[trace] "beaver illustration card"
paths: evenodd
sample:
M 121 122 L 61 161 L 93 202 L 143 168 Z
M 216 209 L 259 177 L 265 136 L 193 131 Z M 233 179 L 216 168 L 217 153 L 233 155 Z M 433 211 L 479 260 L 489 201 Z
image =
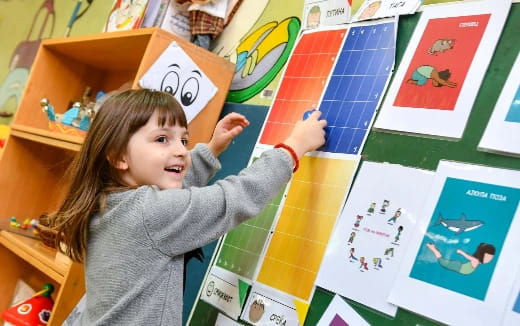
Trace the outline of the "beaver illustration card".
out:
M 506 19 L 511 3 L 506 1 L 481 1 L 477 3 L 452 3 L 441 6 L 425 7 L 398 68 L 374 126 L 377 130 L 454 139 L 461 138 L 478 91 L 485 74 Z

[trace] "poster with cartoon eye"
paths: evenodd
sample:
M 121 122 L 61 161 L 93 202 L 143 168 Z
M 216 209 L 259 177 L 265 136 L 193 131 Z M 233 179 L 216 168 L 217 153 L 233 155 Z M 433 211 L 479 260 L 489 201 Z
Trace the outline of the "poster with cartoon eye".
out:
M 164 91 L 173 95 L 181 105 L 185 111 L 188 123 L 200 112 L 215 95 L 217 91 L 216 87 L 212 82 L 180 46 L 176 42 L 172 42 L 143 76 L 139 81 L 139 85 L 144 88 Z
M 384 101 L 374 126 L 377 130 L 456 139 L 461 138 L 478 91 L 488 65 L 492 57 L 511 4 L 509 1 L 480 1 L 471 3 L 461 2 L 425 8 L 416 27 Z
M 363 319 L 348 303 L 339 296 L 335 295 L 324 313 L 316 326 L 369 326 L 370 324 Z
M 519 156 L 520 154 L 520 61 L 520 55 L 518 55 L 511 70 L 496 104 L 493 112 L 478 147 L 479 150 L 497 152 L 505 154 Z
M 506 305 L 511 285 L 511 275 L 520 263 L 518 252 L 520 245 L 520 239 L 517 235 L 520 230 L 520 171 L 503 169 L 455 162 L 440 161 L 431 189 L 423 206 L 421 215 L 428 218 L 418 220 L 418 226 L 414 231 L 400 271 L 387 300 L 392 303 L 433 319 L 451 325 L 482 325 L 494 324 L 500 320 Z
M 356 179 L 327 248 L 317 279 L 316 285 L 363 304 L 391 316 L 395 316 L 398 307 L 388 303 L 386 299 L 390 292 L 392 283 L 398 271 L 409 240 L 419 215 L 423 202 L 433 178 L 434 172 L 394 164 L 370 162 L 364 162 L 359 170 Z M 370 283 L 370 290 L 366 287 Z

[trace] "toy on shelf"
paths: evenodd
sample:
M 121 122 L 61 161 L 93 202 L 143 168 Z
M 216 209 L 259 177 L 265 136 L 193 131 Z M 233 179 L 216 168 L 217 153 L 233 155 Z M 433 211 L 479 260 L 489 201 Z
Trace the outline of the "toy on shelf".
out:
M 49 129 L 66 134 L 78 136 L 85 136 L 95 115 L 95 102 L 90 102 L 84 103 L 78 101 L 73 103 L 72 107 L 63 114 L 56 113 L 53 106 L 52 106 L 47 98 L 42 98 L 40 101 L 40 106 L 42 107 L 42 111 L 46 114 L 49 121 Z
M 6 322 L 18 326 L 34 326 L 47 325 L 48 321 L 49 321 L 54 302 L 51 295 L 54 290 L 54 286 L 51 284 L 45 284 L 42 290 L 38 292 L 28 299 L 18 303 L 9 308 L 2 313 L 2 319 Z

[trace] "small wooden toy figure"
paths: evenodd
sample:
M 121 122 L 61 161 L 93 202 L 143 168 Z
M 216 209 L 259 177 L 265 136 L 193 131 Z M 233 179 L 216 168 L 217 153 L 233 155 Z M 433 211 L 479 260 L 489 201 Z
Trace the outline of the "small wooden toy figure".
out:
M 38 292 L 28 299 L 14 305 L 2 313 L 2 319 L 6 322 L 16 325 L 31 326 L 42 326 L 47 325 L 54 303 L 51 295 L 54 290 L 53 284 L 45 284 L 42 290 Z

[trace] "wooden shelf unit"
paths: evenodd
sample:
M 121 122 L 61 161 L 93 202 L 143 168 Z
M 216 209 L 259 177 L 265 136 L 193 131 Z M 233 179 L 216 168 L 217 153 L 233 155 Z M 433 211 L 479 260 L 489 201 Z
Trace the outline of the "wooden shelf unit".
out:
M 219 91 L 189 125 L 190 141 L 192 146 L 198 142 L 207 142 L 210 138 L 223 106 L 234 72 L 234 65 L 220 57 L 158 28 L 147 28 L 134 30 L 46 40 L 41 43 L 11 127 L 11 131 L 0 159 L 0 219 L 8 219 L 13 216 L 22 221 L 27 218 L 36 219 L 43 213 L 56 210 L 65 196 L 69 182 L 64 179 L 64 174 L 71 161 L 79 150 L 84 136 L 61 133 L 50 129 L 46 115 L 39 105 L 41 98 L 48 98 L 56 113 L 64 113 L 74 99 L 79 99 L 87 87 L 91 88 L 93 94 L 115 90 L 127 83 L 138 89 L 138 81 L 171 42 L 176 41 L 217 87 Z M 17 280 L 22 280 L 35 289 L 41 289 L 45 283 L 51 283 L 56 287 L 53 296 L 55 304 L 49 326 L 61 325 L 70 312 L 84 293 L 83 266 L 69 261 L 56 260 L 56 251 L 45 246 L 40 241 L 2 230 L 0 234 L 0 260 L 5 265 L 0 270 L 0 311 L 7 309 L 11 303 Z

